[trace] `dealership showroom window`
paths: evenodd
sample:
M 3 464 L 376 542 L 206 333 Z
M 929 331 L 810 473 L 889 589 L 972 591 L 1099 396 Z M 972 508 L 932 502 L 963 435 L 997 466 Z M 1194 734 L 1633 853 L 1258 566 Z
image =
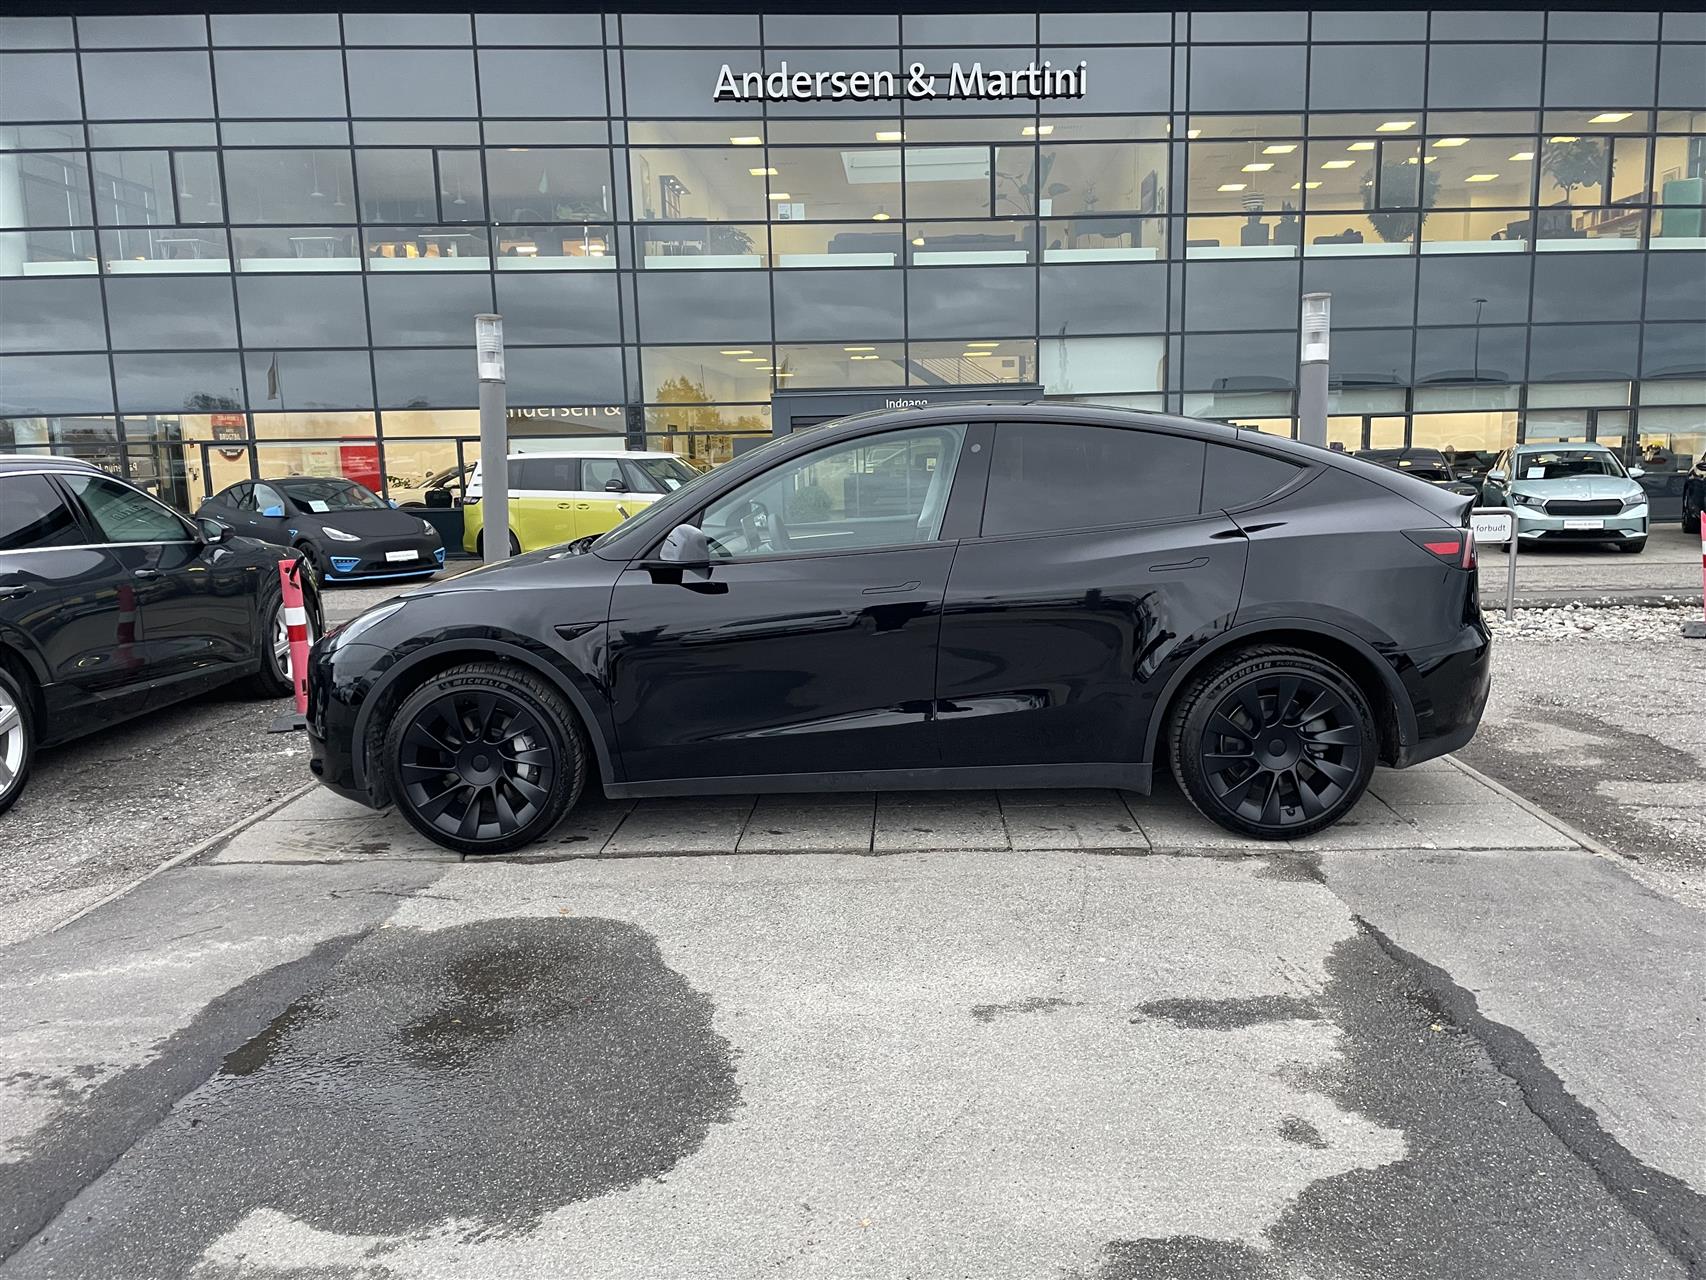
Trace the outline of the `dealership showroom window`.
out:
M 1658 477 L 1685 473 L 1706 443 L 1706 15 L 1683 11 L 1005 12 L 979 15 L 349 13 L 104 15 L 37 11 L 0 18 L 0 450 L 74 454 L 129 476 L 185 509 L 237 479 L 291 472 L 349 476 L 403 502 L 479 455 L 472 317 L 494 311 L 506 319 L 511 437 L 543 443 L 660 449 L 709 466 L 770 429 L 776 391 L 1037 383 L 1049 398 L 1160 409 L 1294 432 L 1299 294 L 1333 294 L 1330 441 L 1347 448 L 1435 447 L 1483 461 L 1517 441 L 1601 441 Z

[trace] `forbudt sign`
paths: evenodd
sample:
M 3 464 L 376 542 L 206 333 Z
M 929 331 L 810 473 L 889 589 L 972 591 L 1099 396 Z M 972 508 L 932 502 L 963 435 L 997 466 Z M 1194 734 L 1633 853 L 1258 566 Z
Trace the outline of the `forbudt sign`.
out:
M 923 62 L 912 62 L 904 75 L 890 70 L 792 70 L 785 59 L 775 70 L 735 72 L 727 62 L 721 66 L 713 93 L 714 102 L 875 101 L 894 99 L 997 100 L 1082 98 L 1087 88 L 1087 63 L 1081 59 L 1074 67 L 1057 68 L 1047 59 L 1011 69 L 985 69 L 981 62 L 953 63 L 947 72 L 929 71 Z

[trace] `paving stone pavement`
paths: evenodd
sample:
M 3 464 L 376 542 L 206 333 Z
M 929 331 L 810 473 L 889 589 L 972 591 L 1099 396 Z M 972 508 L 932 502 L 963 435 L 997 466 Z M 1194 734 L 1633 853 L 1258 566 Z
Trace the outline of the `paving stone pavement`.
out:
M 513 857 L 523 860 L 785 853 L 888 854 L 938 851 L 1000 853 L 1059 850 L 1225 856 L 1408 849 L 1581 849 L 1580 842 L 1446 758 L 1401 771 L 1380 770 L 1357 809 L 1331 829 L 1291 842 L 1260 841 L 1228 832 L 1199 815 L 1168 779 L 1149 797 L 1109 790 L 903 792 L 684 798 L 620 801 L 588 796 L 549 837 Z M 233 837 L 209 856 L 214 863 L 343 862 L 379 858 L 459 860 L 418 835 L 394 810 L 376 813 L 317 788 Z

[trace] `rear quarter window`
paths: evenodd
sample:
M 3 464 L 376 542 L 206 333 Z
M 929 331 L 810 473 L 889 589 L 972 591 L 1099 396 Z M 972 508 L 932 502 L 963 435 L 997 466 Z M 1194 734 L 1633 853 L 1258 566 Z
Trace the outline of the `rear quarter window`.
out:
M 1204 510 L 1230 509 L 1260 501 L 1281 489 L 1294 478 L 1302 468 L 1298 464 L 1256 451 L 1228 445 L 1209 444 L 1203 483 L 1202 505 Z

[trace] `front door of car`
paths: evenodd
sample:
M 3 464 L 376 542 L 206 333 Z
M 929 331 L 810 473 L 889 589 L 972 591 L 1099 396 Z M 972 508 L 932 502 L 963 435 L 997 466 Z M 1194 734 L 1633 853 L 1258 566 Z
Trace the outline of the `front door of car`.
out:
M 34 658 L 33 666 L 50 690 L 48 737 L 74 734 L 84 728 L 83 717 L 100 718 L 108 707 L 115 718 L 137 709 L 126 686 L 140 686 L 147 679 L 139 640 L 135 588 L 111 549 L 97 542 L 82 523 L 72 503 L 47 474 L 0 474 L 0 641 Z
M 253 509 L 248 535 L 268 543 L 280 546 L 293 545 L 296 531 L 293 526 L 293 509 L 283 494 L 276 488 L 263 482 L 254 482 L 251 492 Z
M 645 504 L 632 496 L 629 491 L 630 478 L 624 470 L 620 458 L 588 458 L 582 460 L 580 490 L 574 495 L 576 504 L 576 537 L 602 533 L 614 527 Z M 612 490 L 612 483 L 621 487 Z
M 708 570 L 630 565 L 614 587 L 610 622 L 610 681 L 619 748 L 629 780 L 818 774 L 933 767 L 939 762 L 931 713 L 940 611 L 955 545 L 944 522 L 967 428 L 941 425 L 897 430 L 837 442 L 771 467 L 710 504 L 700 518 L 713 555 Z
M 66 474 L 61 482 L 82 506 L 87 519 L 118 562 L 134 593 L 143 655 L 149 679 L 178 683 L 218 675 L 257 656 L 256 569 L 240 567 L 238 557 L 219 544 L 206 545 L 187 521 L 142 492 L 100 474 Z
M 1185 653 L 1230 625 L 1240 600 L 1247 545 L 1234 522 L 1219 511 L 1201 512 L 1206 444 L 1199 438 L 1122 427 L 1014 421 L 996 426 L 980 535 L 960 543 L 944 608 L 938 679 L 939 730 L 945 766 L 1135 763 L 1143 758 L 1146 730 L 1159 693 Z

